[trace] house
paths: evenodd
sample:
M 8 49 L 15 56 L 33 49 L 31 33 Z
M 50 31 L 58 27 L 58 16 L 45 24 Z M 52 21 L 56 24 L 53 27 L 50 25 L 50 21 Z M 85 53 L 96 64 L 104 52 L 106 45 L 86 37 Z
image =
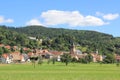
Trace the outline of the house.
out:
M 11 52 L 13 62 L 15 63 L 26 62 L 29 58 L 30 57 L 26 54 L 20 54 L 20 52 L 13 52 L 12 54 Z
M 28 61 L 29 57 L 27 54 L 21 54 L 21 61 L 24 62 Z
M 32 40 L 36 40 L 36 37 L 27 37 Z
M 26 51 L 30 50 L 30 48 L 28 48 L 24 47 L 23 50 Z
M 120 55 L 119 54 L 115 54 L 115 58 L 117 62 L 118 60 L 120 63 Z
M 38 41 L 39 40 L 35 37 L 28 37 L 29 39 Z
M 25 62 L 24 56 L 22 55 L 20 55 L 20 58 L 21 62 Z
M 2 63 L 12 63 L 12 55 L 7 53 L 3 53 L 5 54 L 2 54 L 2 58 L 0 59 L 2 59 Z
M 12 47 L 8 45 L 3 47 L 7 48 L 6 49 L 10 50 L 11 48 Z
M 97 53 L 89 53 L 91 54 L 93 58 L 93 62 L 103 61 L 103 56 Z
M 18 46 L 13 46 L 13 48 L 15 51 L 19 49 Z
M 54 57 L 57 58 L 57 61 L 60 61 L 60 57 L 63 53 L 64 52 L 54 51 L 48 51 L 47 49 L 43 49 L 42 51 L 42 49 L 38 50 L 39 49 L 34 49 L 33 51 L 28 53 L 29 58 L 36 56 L 36 57 L 41 56 L 42 56 L 43 59 L 50 59 Z
M 19 62 L 21 62 L 21 57 L 20 52 L 15 52 L 11 53 L 11 54 L 13 58 L 12 59 L 14 63 Z
M 61 61 L 61 55 L 63 55 L 63 52 L 55 51 L 48 51 L 51 53 L 52 57 L 54 57 L 58 60 L 56 61 Z
M 28 57 L 27 61 L 25 58 L 26 61 L 31 62 L 30 58 L 35 54 L 33 52 L 29 52 L 27 55 Z
M 52 54 L 46 49 L 42 50 L 41 49 L 39 54 L 43 57 L 41 58 L 50 59 L 52 56 Z
M 34 52 L 29 52 L 29 53 L 27 54 L 29 58 L 30 57 L 35 54 L 32 53 Z
M 6 59 L 4 57 L 0 57 L 0 63 L 3 63 L 1 64 L 6 63 Z

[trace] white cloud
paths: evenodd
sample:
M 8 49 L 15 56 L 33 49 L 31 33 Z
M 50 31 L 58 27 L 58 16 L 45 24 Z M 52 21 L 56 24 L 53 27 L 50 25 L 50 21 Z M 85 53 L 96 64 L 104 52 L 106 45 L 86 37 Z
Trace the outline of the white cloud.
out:
M 25 24 L 28 25 L 42 25 L 38 19 L 33 19 L 29 21 Z
M 101 26 L 109 23 L 107 22 L 102 21 L 100 18 L 99 18 L 92 16 L 86 16 L 85 19 L 87 21 L 83 22 L 86 23 L 83 25 L 88 26 Z
M 13 23 L 15 21 L 12 19 L 6 19 L 2 16 L 0 16 L 0 23 Z
M 97 17 L 98 16 L 101 16 L 103 19 L 108 20 L 113 20 L 117 19 L 120 15 L 118 13 L 112 14 L 113 13 L 105 14 L 100 12 L 96 12 Z
M 42 12 L 40 16 L 40 17 L 32 19 L 25 24 L 28 25 L 40 25 L 53 26 L 62 24 L 66 24 L 73 27 L 82 26 L 80 27 L 85 26 L 100 26 L 104 25 L 109 24 L 109 22 L 105 22 L 104 19 L 97 17 L 95 17 L 98 16 L 102 16 L 100 17 L 106 16 L 102 13 L 98 12 L 96 12 L 96 14 L 97 15 L 95 16 L 90 15 L 85 16 L 85 15 L 82 14 L 78 11 L 65 11 L 53 10 L 49 10 L 45 12 Z
M 44 24 L 47 25 L 54 25 L 63 24 L 67 24 L 71 26 L 101 26 L 107 24 L 106 22 L 105 22 L 101 19 L 97 17 L 88 15 L 89 16 L 85 16 L 80 13 L 78 12 L 80 11 L 65 11 L 51 10 L 46 11 L 48 12 L 44 12 L 41 14 L 41 18 L 45 19 L 44 20 Z
M 102 17 L 107 20 L 112 20 L 117 19 L 120 15 L 118 14 L 107 14 Z

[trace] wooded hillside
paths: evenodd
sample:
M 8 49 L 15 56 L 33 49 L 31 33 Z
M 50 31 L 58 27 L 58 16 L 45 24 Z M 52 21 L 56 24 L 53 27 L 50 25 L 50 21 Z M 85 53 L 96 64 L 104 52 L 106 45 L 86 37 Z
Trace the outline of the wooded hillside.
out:
M 78 30 L 63 29 L 53 28 L 49 28 L 41 26 L 29 26 L 25 27 L 16 28 L 10 27 L 1 27 L 3 28 L 9 32 L 9 36 L 11 36 L 10 38 L 16 39 L 13 41 L 12 39 L 12 42 L 12 43 L 17 44 L 24 46 L 30 47 L 30 48 L 34 47 L 41 48 L 46 48 L 52 50 L 56 50 L 69 51 L 70 45 L 73 43 L 75 43 L 76 47 L 82 51 L 83 52 L 95 52 L 97 48 L 99 51 L 99 53 L 103 54 L 116 52 L 119 53 L 120 43 L 120 38 L 113 37 L 112 35 L 107 34 L 94 31 Z M 37 43 L 36 41 L 32 41 L 32 43 L 28 38 L 28 36 L 36 37 L 38 39 Z M 2 38 L 0 38 L 0 42 L 3 43 L 3 42 L 7 44 L 8 41 L 4 42 L 6 41 Z M 13 33 L 17 35 L 17 36 L 19 35 L 20 36 L 16 38 L 12 37 Z M 10 40 L 9 43 L 11 40 L 5 36 L 6 40 Z M 4 36 L 4 33 L 3 35 L 2 31 L 0 35 Z M 42 43 L 41 44 L 40 39 L 42 39 Z M 20 39 L 20 40 L 17 39 L 21 38 Z M 20 37 L 21 36 L 23 37 Z M 21 41 L 22 40 L 24 41 Z

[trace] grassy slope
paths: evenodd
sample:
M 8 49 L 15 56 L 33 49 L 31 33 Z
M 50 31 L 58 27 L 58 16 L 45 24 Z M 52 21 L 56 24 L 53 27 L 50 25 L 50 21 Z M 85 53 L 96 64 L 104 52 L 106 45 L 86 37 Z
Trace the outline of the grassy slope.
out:
M 41 65 L 36 65 L 36 68 L 33 67 L 32 64 L 7 64 L 9 65 L 0 64 L 0 80 L 120 80 L 120 67 L 116 67 L 116 65 L 114 64 L 102 64 L 102 66 L 99 65 L 101 64 L 70 64 L 67 66 L 63 65 L 65 64 L 58 63 L 54 65 L 50 64 L 48 65 L 49 64 L 44 64 L 40 66 Z

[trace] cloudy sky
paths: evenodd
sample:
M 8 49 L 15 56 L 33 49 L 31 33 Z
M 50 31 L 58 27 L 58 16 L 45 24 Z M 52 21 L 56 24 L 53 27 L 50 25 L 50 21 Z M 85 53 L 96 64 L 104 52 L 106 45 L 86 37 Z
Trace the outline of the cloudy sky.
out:
M 53 0 L 55 1 L 49 0 L 0 0 L 0 25 L 4 25 L 17 27 L 21 27 L 29 25 L 42 25 L 47 27 L 62 28 L 72 29 L 83 30 L 90 30 L 97 31 L 105 33 L 112 34 L 113 36 L 120 37 L 120 15 L 120 9 L 119 4 L 120 6 L 120 0 Z

